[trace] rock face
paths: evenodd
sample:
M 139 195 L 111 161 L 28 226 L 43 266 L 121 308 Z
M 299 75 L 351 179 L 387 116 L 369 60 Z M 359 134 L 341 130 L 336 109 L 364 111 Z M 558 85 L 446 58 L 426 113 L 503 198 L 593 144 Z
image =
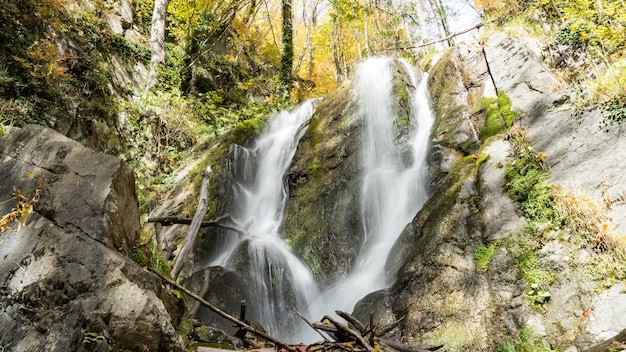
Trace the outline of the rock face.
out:
M 118 251 L 128 252 L 137 241 L 140 228 L 132 171 L 119 158 L 94 152 L 52 130 L 33 125 L 29 125 L 0 139 L 0 195 L 10 195 L 14 186 L 30 197 L 39 177 L 45 176 L 45 183 L 41 195 L 26 223 L 0 233 L 0 303 L 3 307 L 0 318 L 3 333 L 0 344 L 14 351 L 57 350 L 95 350 L 102 351 L 111 349 L 179 351 L 183 348 L 181 337 L 174 331 L 172 321 L 180 318 L 181 308 L 176 306 L 177 299 L 161 287 L 161 281 Z M 14 202 L 3 202 L 0 206 L 0 214 L 9 213 Z
M 613 221 L 605 217 L 608 227 L 622 226 L 624 213 L 619 203 L 619 184 L 623 184 L 622 158 L 615 154 L 626 142 L 617 130 L 606 133 L 599 130 L 601 116 L 597 110 L 577 114 L 573 107 L 566 104 L 569 93 L 561 92 L 561 84 L 520 40 L 497 33 L 490 38 L 482 49 L 478 44 L 461 45 L 447 52 L 434 67 L 429 83 L 437 118 L 433 132 L 431 167 L 433 194 L 396 244 L 389 266 L 400 265 L 398 280 L 391 290 L 395 316 L 404 316 L 403 335 L 408 342 L 445 343 L 449 351 L 492 350 L 506 341 L 514 341 L 520 330 L 526 328 L 552 345 L 564 348 L 584 348 L 616 334 L 626 326 L 614 309 L 618 300 L 624 301 L 626 296 L 620 289 L 622 283 L 599 295 L 597 291 L 615 284 L 615 279 L 608 284 L 599 272 L 601 264 L 612 260 L 609 254 L 581 245 L 576 236 L 576 228 L 550 228 L 549 224 L 530 226 L 508 195 L 504 170 L 514 157 L 511 134 L 484 135 L 483 128 L 487 123 L 481 101 L 494 95 L 496 89 L 510 97 L 512 109 L 521 113 L 521 123 L 512 127 L 517 131 L 528 131 L 533 150 L 545 153 L 551 182 L 576 195 L 567 199 L 587 205 L 585 196 L 594 199 L 601 210 L 606 203 Z M 532 258 L 535 267 L 550 275 L 546 289 L 541 292 L 529 283 L 527 259 Z M 520 252 L 520 248 L 530 238 L 536 238 L 535 246 Z M 478 258 L 489 247 L 490 259 L 479 266 Z M 614 278 L 624 278 L 623 274 L 613 271 Z M 474 138 L 473 130 L 482 138 Z M 401 265 L 397 258 L 406 258 Z M 489 62 L 490 77 L 485 62 Z
M 103 155 L 82 147 L 79 143 L 74 142 L 55 134 L 40 126 L 32 125 L 3 138 L 3 146 L 0 150 L 4 158 L 0 176 L 4 188 L 2 194 L 11 194 L 11 187 L 15 186 L 23 190 L 32 190 L 37 176 L 45 176 L 46 187 L 37 211 L 68 232 L 85 234 L 111 248 L 128 251 L 137 239 L 140 231 L 138 204 L 135 199 L 133 171 L 117 157 Z

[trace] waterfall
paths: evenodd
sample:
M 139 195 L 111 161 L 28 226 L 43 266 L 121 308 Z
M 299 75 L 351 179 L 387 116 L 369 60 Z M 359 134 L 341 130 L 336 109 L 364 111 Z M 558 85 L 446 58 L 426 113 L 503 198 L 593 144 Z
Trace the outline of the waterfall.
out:
M 307 315 L 309 302 L 319 293 L 316 284 L 308 269 L 292 254 L 279 236 L 278 231 L 281 224 L 288 193 L 283 179 L 296 151 L 297 145 L 313 112 L 313 104 L 309 100 L 292 111 L 283 111 L 271 117 L 263 133 L 257 139 L 253 148 L 249 149 L 236 145 L 232 146 L 233 163 L 236 183 L 232 185 L 235 201 L 231 216 L 234 221 L 244 227 L 248 234 L 236 240 L 230 240 L 223 248 L 220 255 L 212 261 L 211 266 L 216 265 L 240 270 L 245 273 L 251 296 L 257 299 L 253 304 L 259 309 L 258 316 L 263 327 L 273 335 L 290 342 L 294 337 L 294 332 L 302 322 L 297 317 L 293 318 L 295 309 Z
M 362 220 L 364 229 L 364 243 L 358 255 L 356 263 L 346 278 L 328 288 L 323 294 L 323 302 L 333 302 L 320 308 L 324 311 L 315 312 L 313 317 L 339 310 L 351 312 L 357 302 L 367 294 L 387 287 L 385 263 L 393 245 L 404 228 L 414 217 L 427 199 L 427 166 L 426 162 L 429 136 L 434 119 L 430 108 L 425 75 L 419 83 L 412 69 L 405 62 L 399 62 L 409 74 L 410 82 L 416 89 L 411 101 L 411 114 L 409 124 L 409 147 L 410 160 L 406 160 L 405 151 L 396 139 L 395 126 L 397 117 L 392 107 L 393 82 L 392 59 L 374 58 L 366 61 L 359 66 L 354 84 L 354 88 L 364 128 L 362 152 L 363 174 L 361 197 Z
M 389 59 L 378 58 L 368 60 L 359 66 L 354 84 L 354 93 L 364 127 L 362 152 L 363 172 L 361 202 L 364 241 L 354 266 L 348 276 L 320 292 L 309 271 L 289 250 L 278 234 L 288 194 L 285 186 L 284 177 L 295 153 L 298 142 L 313 112 L 312 104 L 308 102 L 290 112 L 282 112 L 272 117 L 267 127 L 251 149 L 233 145 L 235 184 L 233 190 L 235 200 L 231 215 L 249 234 L 235 240 L 231 238 L 211 264 L 232 268 L 246 275 L 252 294 L 258 301 L 260 322 L 270 334 L 288 342 L 313 341 L 320 338 L 298 318 L 291 318 L 295 309 L 313 321 L 336 310 L 351 311 L 358 300 L 369 293 L 386 287 L 385 264 L 394 243 L 404 228 L 413 218 L 426 200 L 426 156 L 429 136 L 433 121 L 429 104 L 425 77 L 419 83 L 413 71 L 407 64 Z M 399 118 L 393 110 L 393 65 L 404 65 L 409 85 L 417 88 L 411 99 L 411 114 L 405 123 L 408 130 L 408 140 L 398 140 Z

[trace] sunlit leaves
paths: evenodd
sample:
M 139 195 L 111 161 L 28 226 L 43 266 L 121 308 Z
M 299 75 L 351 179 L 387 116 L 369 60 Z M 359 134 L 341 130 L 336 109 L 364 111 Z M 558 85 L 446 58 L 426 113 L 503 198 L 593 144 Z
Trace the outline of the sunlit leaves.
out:
M 0 232 L 4 232 L 8 229 L 12 229 L 16 233 L 25 225 L 29 217 L 33 211 L 34 203 L 39 202 L 41 191 L 44 186 L 46 181 L 45 177 L 40 177 L 38 180 L 38 185 L 34 190 L 32 196 L 24 195 L 20 189 L 14 186 L 13 188 L 12 199 L 15 203 L 15 205 L 8 213 L 3 215 L 0 219 Z

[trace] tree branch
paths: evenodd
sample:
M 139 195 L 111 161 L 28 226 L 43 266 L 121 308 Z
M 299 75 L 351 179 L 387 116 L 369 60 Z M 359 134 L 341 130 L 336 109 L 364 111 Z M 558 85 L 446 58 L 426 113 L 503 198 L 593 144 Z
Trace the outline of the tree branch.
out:
M 443 42 L 460 35 L 482 27 L 485 24 L 481 22 L 471 27 L 460 31 L 459 31 L 440 39 L 426 43 L 421 44 L 413 46 L 399 47 L 380 49 L 376 51 L 379 51 L 404 50 L 421 48 Z
M 284 347 L 291 351 L 294 350 L 289 345 L 263 332 L 257 330 L 253 327 L 227 313 L 205 300 L 186 288 L 152 268 L 148 268 L 148 270 L 154 273 L 165 282 L 191 297 L 222 317 L 232 322 L 243 329 L 251 333 L 274 343 L 280 347 Z
M 228 220 L 232 221 L 230 214 L 226 214 L 210 220 L 200 222 L 200 227 L 217 227 L 225 229 L 234 231 L 241 235 L 246 235 L 247 233 L 245 230 L 237 226 L 224 224 L 221 221 Z M 175 224 L 190 225 L 193 221 L 193 219 L 172 216 L 170 217 L 152 217 L 147 220 L 149 222 L 159 223 L 163 226 L 170 226 Z

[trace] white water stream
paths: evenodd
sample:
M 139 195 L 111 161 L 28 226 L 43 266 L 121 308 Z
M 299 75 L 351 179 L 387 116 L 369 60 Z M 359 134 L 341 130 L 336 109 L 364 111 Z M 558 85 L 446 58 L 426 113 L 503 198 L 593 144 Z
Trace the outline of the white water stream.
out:
M 247 257 L 246 280 L 252 297 L 256 297 L 258 301 L 250 303 L 258 309 L 259 319 L 264 328 L 274 336 L 289 341 L 294 337 L 294 333 L 303 322 L 283 319 L 288 316 L 293 316 L 293 309 L 308 315 L 308 303 L 314 300 L 319 294 L 315 281 L 307 268 L 293 255 L 279 236 L 278 230 L 281 224 L 288 193 L 283 179 L 296 151 L 297 145 L 313 113 L 313 103 L 306 102 L 292 111 L 282 111 L 271 118 L 264 132 L 256 141 L 252 149 L 234 146 L 233 154 L 236 165 L 238 183 L 234 185 L 235 202 L 237 207 L 231 214 L 234 221 L 244 226 L 248 234 L 236 240 L 231 240 L 221 255 L 210 264 L 220 266 L 231 267 L 240 265 L 241 257 Z M 274 318 L 282 316 L 283 320 Z
M 321 293 L 308 270 L 288 249 L 278 234 L 288 193 L 283 179 L 295 153 L 298 142 L 313 112 L 313 106 L 309 101 L 291 112 L 283 112 L 272 117 L 265 131 L 258 139 L 252 150 L 237 147 L 234 153 L 239 175 L 235 191 L 236 208 L 231 215 L 249 231 L 249 235 L 231 241 L 220 257 L 212 261 L 212 265 L 236 267 L 242 253 L 247 253 L 253 296 L 262 301 L 255 303 L 261 308 L 260 317 L 261 323 L 270 334 L 289 342 L 309 342 L 320 338 L 307 326 L 303 327 L 301 321 L 286 318 L 295 309 L 313 321 L 338 309 L 350 312 L 358 300 L 369 293 L 386 287 L 385 262 L 394 243 L 403 229 L 413 218 L 426 200 L 426 161 L 428 138 L 433 121 L 424 78 L 418 83 L 411 68 L 403 63 L 413 85 L 417 88 L 412 100 L 409 134 L 408 151 L 396 141 L 396 118 L 392 105 L 393 82 L 392 59 L 370 59 L 359 66 L 354 85 L 354 90 L 364 127 L 362 155 L 364 173 L 362 183 L 362 217 L 365 240 L 350 274 Z
M 404 228 L 414 217 L 427 199 L 427 168 L 426 159 L 428 148 L 428 139 L 433 122 L 433 118 L 429 103 L 425 76 L 419 83 L 410 67 L 403 63 L 410 75 L 411 83 L 417 88 L 412 100 L 410 123 L 410 159 L 406 161 L 401 146 L 395 141 L 394 122 L 397 117 L 394 113 L 392 105 L 393 79 L 391 60 L 384 58 L 370 59 L 359 66 L 355 86 L 361 116 L 364 120 L 364 129 L 362 155 L 364 173 L 362 182 L 361 199 L 362 217 L 365 241 L 358 255 L 356 264 L 348 276 L 325 291 L 322 300 L 333 304 L 325 306 L 316 306 L 322 310 L 313 316 L 320 316 L 339 310 L 351 312 L 357 302 L 367 294 L 387 287 L 385 263 L 393 245 Z

